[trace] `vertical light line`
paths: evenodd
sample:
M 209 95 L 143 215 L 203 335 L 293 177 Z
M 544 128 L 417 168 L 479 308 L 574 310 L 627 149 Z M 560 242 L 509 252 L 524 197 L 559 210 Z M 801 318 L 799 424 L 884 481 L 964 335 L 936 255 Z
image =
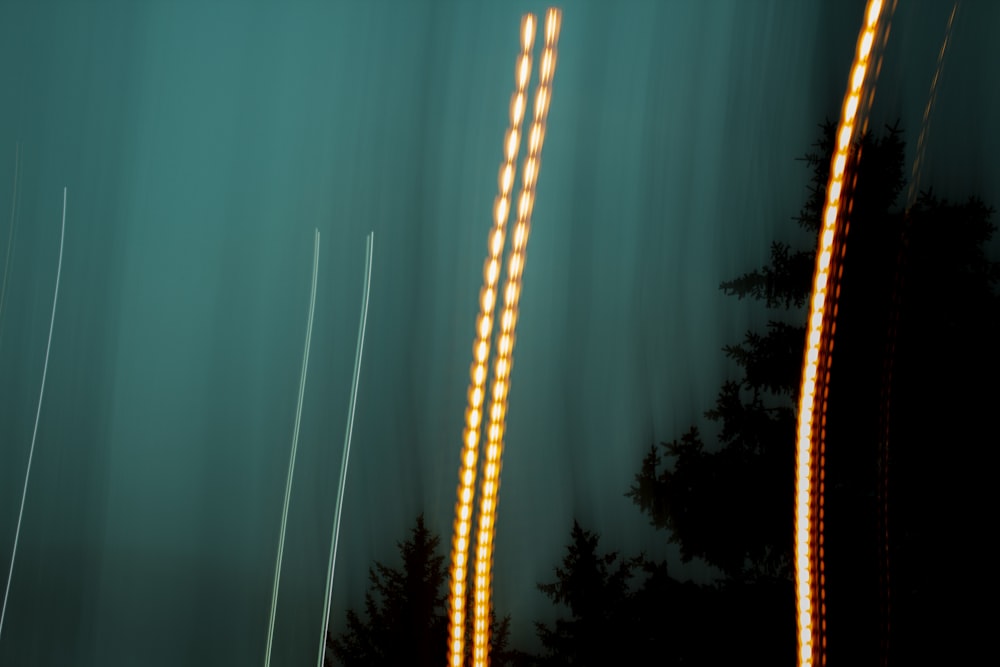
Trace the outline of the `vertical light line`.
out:
M 870 73 L 870 56 L 879 29 L 883 0 L 869 0 L 859 38 L 836 136 L 817 251 L 801 382 L 796 443 L 795 514 L 795 568 L 798 639 L 798 663 L 803 667 L 825 664 L 825 589 L 822 539 L 824 530 L 822 513 L 827 373 L 831 349 L 840 256 L 843 252 L 843 227 L 847 221 L 840 215 L 847 186 L 848 160 L 857 127 L 865 123 L 864 115 L 871 103 L 873 91 L 865 98 L 865 82 L 875 78 Z
M 509 108 L 510 122 L 504 141 L 504 159 L 498 177 L 499 192 L 493 207 L 494 219 L 488 245 L 488 255 L 484 265 L 484 284 L 480 292 L 480 309 L 476 321 L 476 332 L 468 393 L 452 543 L 449 610 L 448 664 L 457 667 L 463 663 L 465 643 L 465 630 L 469 548 L 471 540 L 471 521 L 487 369 L 493 326 L 493 314 L 498 296 L 496 290 L 506 238 L 506 225 L 510 212 L 510 198 L 521 140 L 520 129 L 526 105 L 526 89 L 530 80 L 532 51 L 536 27 L 535 16 L 526 13 L 521 21 L 521 48 L 515 72 L 516 86 Z
M 911 178 L 907 198 L 906 211 L 912 208 L 919 193 L 919 187 L 921 172 L 925 156 L 927 135 L 929 130 L 931 116 L 935 105 L 940 77 L 943 71 L 945 58 L 951 38 L 954 21 L 960 3 L 955 0 L 946 25 L 945 35 L 939 50 L 937 61 L 929 92 L 928 98 L 923 113 L 920 133 L 918 137 L 915 158 L 911 170 Z
M 910 219 L 910 211 L 916 202 L 932 114 L 956 15 L 960 4 L 958 0 L 954 0 L 945 30 L 922 119 L 902 223 L 897 250 L 883 359 L 880 393 L 879 432 L 879 473 L 877 497 L 879 531 L 880 617 L 881 625 L 880 648 L 880 665 L 891 665 L 892 637 L 892 592 L 890 528 L 890 456 L 892 436 L 892 397 L 897 335 L 905 282 Z
M 518 315 L 518 306 L 540 161 L 551 94 L 551 83 L 556 64 L 556 50 L 561 18 L 560 10 L 550 8 L 546 13 L 544 47 L 540 62 L 531 129 L 528 135 L 528 151 L 521 173 L 522 187 L 518 202 L 517 221 L 513 231 L 504 295 L 504 306 L 501 316 L 488 418 L 487 437 L 478 517 L 479 523 L 475 564 L 473 651 L 474 667 L 486 667 L 488 663 L 488 649 L 492 586 L 492 565 L 500 475 L 504 442 L 505 423 Z
M 56 279 L 50 323 L 39 398 L 27 465 L 14 541 L 2 608 L 0 608 L 0 638 L 2 638 L 2 631 L 11 585 L 16 554 L 22 522 L 30 473 L 38 430 L 43 399 L 53 332 L 61 273 L 61 266 L 63 255 L 67 198 L 67 188 L 64 186 L 60 244 Z
M 302 408 L 305 389 L 315 305 L 320 244 L 320 232 L 315 228 L 314 239 L 314 255 L 310 301 L 298 396 L 290 458 L 285 490 L 281 524 L 269 620 L 265 661 L 265 667 L 269 667 L 271 658 L 276 607 L 279 591 L 281 568 L 287 523 L 287 519 L 301 419 Z
M 371 273 L 373 258 L 373 245 L 374 233 L 372 230 L 366 238 L 366 249 L 365 272 L 362 306 L 356 349 L 355 363 L 349 405 L 348 417 L 337 492 L 335 515 L 329 558 L 327 582 L 317 667 L 322 667 L 325 659 L 326 641 L 334 576 L 335 561 L 339 539 L 339 531 L 341 520 L 349 458 L 364 342 L 369 301 Z
M 21 165 L 20 156 L 20 143 L 16 141 L 15 148 L 15 166 L 14 181 L 12 193 L 12 199 L 11 216 L 10 220 L 2 284 L 0 288 L 0 341 L 2 341 L 4 316 L 6 299 L 6 288 L 10 267 L 10 262 L 14 239 L 14 234 L 20 182 L 19 178 Z

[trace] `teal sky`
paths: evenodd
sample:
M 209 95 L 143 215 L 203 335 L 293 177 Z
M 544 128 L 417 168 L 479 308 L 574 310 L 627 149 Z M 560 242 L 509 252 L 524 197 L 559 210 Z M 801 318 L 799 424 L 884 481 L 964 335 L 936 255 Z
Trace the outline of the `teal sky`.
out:
M 426 0 L 347 2 L 7 0 L 0 9 L 0 244 L 6 241 L 14 192 L 15 146 L 20 146 L 20 185 L 0 329 L 0 565 L 6 579 L 38 400 L 58 254 L 62 189 L 68 187 L 65 252 L 44 400 L 0 652 L 0 665 L 261 664 L 308 310 L 314 228 L 322 232 L 317 300 L 276 632 L 275 664 L 313 664 L 362 292 L 365 235 L 375 232 L 371 301 L 333 599 L 332 626 L 342 628 L 346 608 L 360 606 L 371 559 L 391 560 L 418 512 L 449 542 L 475 314 L 523 12 L 545 13 L 546 3 Z M 729 369 L 719 349 L 762 318 L 750 305 L 723 297 L 717 284 L 764 262 L 774 237 L 799 240 L 788 221 L 803 203 L 808 174 L 798 161 L 817 137 L 817 124 L 838 114 L 864 3 L 860 0 L 566 1 L 520 311 L 496 545 L 497 610 L 513 613 L 515 642 L 533 648 L 533 623 L 554 613 L 534 583 L 551 579 L 575 518 L 602 534 L 602 545 L 631 552 L 674 553 L 624 496 L 650 442 L 676 438 L 710 406 Z M 984 27 L 1000 25 L 1000 6 L 988 0 L 962 2 L 932 119 L 923 181 L 945 196 L 1000 202 L 998 44 Z M 899 119 L 912 155 L 951 1 L 902 1 L 895 17 L 872 117 L 873 127 Z M 704 577 L 696 567 L 674 573 Z

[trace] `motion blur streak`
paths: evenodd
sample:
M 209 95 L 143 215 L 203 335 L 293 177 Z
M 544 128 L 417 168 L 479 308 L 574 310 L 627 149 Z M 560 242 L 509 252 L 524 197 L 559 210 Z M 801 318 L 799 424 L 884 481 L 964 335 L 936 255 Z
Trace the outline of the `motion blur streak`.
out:
M 484 265 L 484 285 L 480 293 L 480 308 L 476 323 L 476 336 L 473 348 L 473 361 L 470 371 L 471 381 L 468 393 L 452 544 L 448 647 L 448 665 L 462 665 L 465 637 L 467 564 L 470 541 L 471 516 L 477 466 L 484 391 L 497 294 L 496 290 L 505 241 L 516 162 L 520 146 L 520 131 L 526 103 L 526 89 L 530 78 L 531 58 L 536 26 L 535 15 L 527 14 L 521 18 L 521 49 L 516 68 L 516 87 L 510 103 L 510 124 L 504 140 L 504 159 L 499 172 L 499 192 L 494 205 L 494 220 L 488 243 L 488 255 Z
M 373 254 L 374 230 L 366 238 L 365 273 L 361 314 L 360 318 L 355 360 L 344 445 L 342 456 L 336 501 L 335 514 L 328 565 L 328 572 L 318 655 L 317 667 L 323 667 L 325 660 L 331 600 L 344 497 L 357 398 L 369 303 Z
M 809 315 L 799 402 L 796 444 L 795 523 L 795 563 L 798 636 L 798 663 L 803 667 L 825 664 L 825 602 L 823 564 L 823 482 L 825 419 L 827 378 L 835 321 L 839 260 L 847 218 L 840 216 L 848 186 L 848 161 L 857 128 L 864 126 L 866 109 L 870 107 L 872 93 L 865 97 L 866 88 L 873 92 L 875 74 L 870 77 L 872 48 L 879 32 L 883 9 L 882 0 L 869 0 L 851 72 L 837 132 L 820 232 Z
M 65 233 L 67 190 L 64 186 L 63 197 L 63 205 L 58 263 L 48 337 L 35 422 L 29 452 L 22 494 L 11 555 L 9 571 L 2 606 L 0 610 L 0 638 L 2 638 L 2 632 L 11 585 L 14 566 L 23 517 L 29 478 L 34 454 L 46 381 L 58 296 L 61 274 Z
M 551 92 L 551 82 L 555 70 L 556 52 L 561 16 L 560 11 L 551 7 L 546 14 L 544 47 L 540 63 L 532 124 L 528 136 L 528 154 L 524 161 L 521 175 L 522 187 L 518 202 L 517 221 L 513 231 L 504 296 L 504 307 L 500 320 L 500 329 L 493 378 L 483 476 L 478 517 L 479 525 L 475 563 L 473 661 L 474 667 L 486 667 L 488 663 L 488 648 L 491 601 L 493 544 L 495 533 L 500 471 L 502 465 L 503 439 L 519 300 L 527 244 Z
M 320 232 L 315 228 L 314 235 L 314 256 L 309 309 L 298 396 L 290 458 L 286 483 L 272 595 L 269 619 L 265 661 L 265 667 L 270 665 L 272 650 L 276 609 L 280 585 L 280 580 L 288 517 L 289 506 L 301 421 L 302 408 L 307 374 L 314 317 L 320 245 Z
M 890 544 L 889 471 L 891 439 L 892 390 L 895 358 L 895 347 L 899 321 L 909 234 L 909 213 L 917 199 L 931 120 L 946 56 L 960 2 L 955 0 L 948 19 L 923 113 L 917 143 L 916 154 L 913 161 L 900 242 L 896 258 L 880 389 L 879 434 L 879 473 L 877 495 L 879 541 L 880 609 L 881 629 L 880 664 L 889 665 L 892 646 L 892 588 Z
M 951 38 L 954 22 L 959 6 L 959 1 L 955 0 L 946 25 L 945 35 L 940 48 L 934 74 L 932 80 L 927 102 L 923 112 L 920 135 L 918 136 L 916 154 L 911 171 L 911 176 L 907 199 L 907 211 L 913 206 L 919 191 L 920 177 L 926 151 L 926 143 L 931 117 L 937 96 L 939 80 L 943 69 L 945 57 Z

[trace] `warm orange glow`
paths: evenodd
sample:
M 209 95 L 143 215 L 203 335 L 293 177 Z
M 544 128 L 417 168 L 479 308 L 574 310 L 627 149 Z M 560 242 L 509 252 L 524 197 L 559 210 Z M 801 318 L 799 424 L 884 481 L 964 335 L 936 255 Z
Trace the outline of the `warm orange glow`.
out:
M 522 188 L 518 201 L 518 214 L 512 247 L 508 260 L 507 281 L 504 290 L 504 306 L 499 320 L 502 344 L 498 346 L 494 367 L 494 385 L 489 413 L 490 420 L 479 506 L 479 526 L 477 537 L 475 593 L 477 602 L 474 614 L 473 663 L 475 667 L 486 667 L 488 663 L 489 617 L 492 577 L 492 555 L 495 532 L 497 498 L 503 448 L 504 419 L 509 388 L 508 378 L 513 364 L 513 344 L 505 344 L 515 333 L 527 241 L 530 233 L 531 215 L 549 105 L 551 80 L 555 70 L 556 52 L 560 13 L 557 9 L 547 11 L 545 32 L 546 38 L 535 96 L 534 114 L 528 142 L 528 152 L 522 168 Z
M 473 584 L 473 656 L 476 667 L 488 665 L 489 618 L 492 578 L 492 552 L 510 376 L 523 268 L 551 91 L 550 87 L 557 59 L 556 48 L 561 12 L 549 8 L 545 22 L 545 42 L 533 109 L 534 115 L 529 133 L 521 132 L 521 125 L 527 106 L 526 91 L 531 75 L 536 19 L 531 13 L 523 16 L 521 26 L 521 49 L 515 68 L 515 89 L 509 106 L 510 124 L 504 138 L 504 160 L 498 173 L 498 195 L 493 206 L 493 227 L 489 236 L 488 254 L 483 267 L 484 284 L 480 294 L 469 386 L 452 544 L 449 627 L 448 664 L 457 667 L 464 663 L 468 564 L 472 533 L 472 503 L 474 498 L 481 429 L 486 418 L 485 434 L 486 440 L 478 519 Z M 502 291 L 504 300 L 502 312 L 494 314 L 500 292 L 498 285 L 506 238 L 518 152 L 525 133 L 528 137 L 528 154 L 523 165 L 521 190 L 517 202 L 514 238 L 508 261 L 506 284 Z M 487 367 L 494 330 L 498 326 L 490 406 L 485 410 Z
M 830 264 L 843 232 L 838 225 L 848 165 L 848 155 L 859 124 L 859 107 L 870 72 L 870 55 L 879 28 L 882 6 L 881 0 L 870 0 L 865 13 L 866 21 L 859 35 L 855 61 L 852 66 L 848 90 L 845 96 L 830 173 L 817 255 L 800 392 L 796 449 L 795 553 L 796 595 L 798 615 L 799 666 L 825 665 L 824 619 L 825 615 L 822 551 L 817 552 L 823 531 L 822 504 L 823 429 L 815 427 L 816 422 L 822 423 L 826 405 L 824 396 L 817 397 L 817 382 L 826 382 L 820 376 L 820 368 L 826 369 L 831 345 L 826 318 L 830 309 L 826 294 L 835 294 L 835 285 L 831 285 Z
M 498 173 L 498 192 L 493 211 L 493 226 L 489 236 L 488 253 L 483 269 L 484 285 L 481 290 L 470 378 L 456 507 L 452 542 L 449 629 L 449 665 L 461 667 L 464 653 L 466 609 L 465 596 L 475 482 L 487 376 L 486 370 L 495 320 L 493 314 L 498 296 L 497 286 L 503 254 L 517 159 L 522 137 L 521 127 L 526 105 L 526 90 L 530 80 L 536 21 L 534 15 L 526 14 L 521 21 L 521 50 L 515 67 L 515 88 L 509 107 L 510 123 L 504 139 L 504 160 Z M 501 436 L 502 430 L 495 427 L 496 418 L 502 418 L 505 408 L 495 409 L 491 406 L 487 413 L 490 418 L 489 436 L 492 440 Z M 507 361 L 504 374 L 509 366 Z

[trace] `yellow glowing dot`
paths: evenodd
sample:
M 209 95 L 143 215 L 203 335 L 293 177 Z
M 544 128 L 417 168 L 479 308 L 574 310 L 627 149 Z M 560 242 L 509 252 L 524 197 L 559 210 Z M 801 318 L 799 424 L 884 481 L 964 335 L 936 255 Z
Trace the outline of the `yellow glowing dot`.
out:
M 858 109 L 859 99 L 857 95 L 850 95 L 846 103 L 844 112 L 845 120 L 849 122 L 853 120 Z M 850 133 L 850 128 L 846 128 Z
M 866 66 L 862 63 L 858 63 L 855 67 L 852 76 L 851 85 L 853 90 L 859 89 L 863 83 L 866 71 Z
M 873 44 L 874 36 L 873 32 L 867 31 L 864 35 L 861 41 L 861 47 L 859 50 L 859 54 L 862 59 L 866 59 L 870 52 Z
M 494 218 L 495 224 L 502 227 L 506 222 L 509 212 L 509 199 L 505 196 L 501 196 L 497 198 L 494 210 Z M 498 252 L 492 254 L 498 254 Z
M 873 27 L 877 21 L 881 10 L 882 4 L 882 0 L 873 0 L 870 5 L 867 14 L 866 21 L 869 28 Z
M 545 48 L 543 52 L 539 76 L 541 81 L 548 81 L 551 77 L 552 72 L 554 65 L 555 55 L 553 49 L 549 48 Z
M 834 164 L 833 174 L 836 179 L 842 178 L 846 165 L 846 156 L 840 153 L 836 158 Z
M 505 238 L 505 234 L 502 227 L 496 227 L 491 234 L 490 243 L 490 255 L 495 256 L 501 254 Z M 505 202 L 504 207 L 504 211 L 507 211 L 508 203 L 509 200 L 505 194 L 502 198 Z
M 492 312 L 495 302 L 495 294 L 492 287 L 486 287 L 481 291 L 480 308 L 484 315 Z
M 521 124 L 525 109 L 525 96 L 523 92 L 517 91 L 512 97 L 510 108 L 510 121 L 511 125 L 518 126 Z
M 518 204 L 518 220 L 524 220 L 527 216 L 529 208 L 529 203 L 530 195 L 527 189 L 520 194 Z
M 501 168 L 498 183 L 503 192 L 508 192 L 512 189 L 514 174 L 514 169 L 512 164 L 506 163 Z
M 529 156 L 526 160 L 524 165 L 523 178 L 524 185 L 527 187 L 531 187 L 535 182 L 537 171 L 537 162 L 535 158 Z
M 529 155 L 536 155 L 541 145 L 543 134 L 543 129 L 540 122 L 534 122 L 529 137 Z
M 519 89 L 524 89 L 527 85 L 530 77 L 531 69 L 531 56 L 526 53 L 521 55 L 518 66 L 517 79 L 517 84 Z
M 517 254 L 510 255 L 510 275 L 515 276 L 515 277 L 521 274 L 521 256 Z
M 517 128 L 511 128 L 508 132 L 506 147 L 507 152 L 506 155 L 508 162 L 512 162 L 516 157 L 519 146 L 519 134 Z
M 558 39 L 559 30 L 561 19 L 561 12 L 555 8 L 547 9 L 545 31 L 546 32 L 545 41 L 548 46 L 552 44 Z
M 548 107 L 548 91 L 546 86 L 540 86 L 537 90 L 536 94 L 535 109 L 535 116 L 540 118 L 546 115 Z
M 534 40 L 535 30 L 535 17 L 531 14 L 526 14 L 522 19 L 521 40 L 523 50 L 531 50 Z

